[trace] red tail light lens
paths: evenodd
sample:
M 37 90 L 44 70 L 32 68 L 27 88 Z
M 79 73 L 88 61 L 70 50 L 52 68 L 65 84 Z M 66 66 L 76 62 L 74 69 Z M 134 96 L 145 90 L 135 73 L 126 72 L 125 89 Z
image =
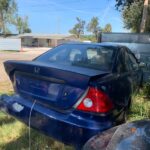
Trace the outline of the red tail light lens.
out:
M 112 101 L 110 99 L 105 93 L 96 88 L 92 87 L 90 87 L 87 94 L 83 99 L 80 104 L 79 104 L 77 108 L 78 110 L 90 112 L 103 113 L 109 112 L 113 107 Z

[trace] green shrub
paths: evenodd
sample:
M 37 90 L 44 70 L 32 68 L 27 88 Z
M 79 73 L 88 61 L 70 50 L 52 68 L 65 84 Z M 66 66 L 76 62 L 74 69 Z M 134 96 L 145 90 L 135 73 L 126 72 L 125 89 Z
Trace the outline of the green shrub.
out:
M 140 91 L 138 95 L 134 96 L 132 99 L 132 103 L 130 112 L 128 116 L 128 121 L 132 121 L 144 119 L 150 119 L 150 98 L 145 98 L 145 95 L 143 95 L 143 91 Z
M 150 81 L 146 83 L 145 82 L 143 89 L 143 95 L 148 98 L 150 98 Z

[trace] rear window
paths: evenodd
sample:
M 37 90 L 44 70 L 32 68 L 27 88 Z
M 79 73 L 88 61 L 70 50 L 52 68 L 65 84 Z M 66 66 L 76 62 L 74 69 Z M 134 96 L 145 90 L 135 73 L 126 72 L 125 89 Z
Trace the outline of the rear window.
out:
M 50 50 L 36 59 L 36 61 L 40 61 L 44 62 L 51 63 L 59 65 L 65 65 L 70 67 L 71 66 L 87 68 L 99 70 L 111 70 L 114 58 L 115 52 L 114 48 L 110 47 L 90 45 L 84 45 L 80 44 L 76 45 L 72 44 L 65 44 L 67 45 L 62 45 Z

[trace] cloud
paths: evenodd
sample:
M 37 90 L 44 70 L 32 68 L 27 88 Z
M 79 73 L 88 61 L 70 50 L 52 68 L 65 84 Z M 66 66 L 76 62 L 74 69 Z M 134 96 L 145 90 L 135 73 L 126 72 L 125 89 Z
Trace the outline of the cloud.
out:
M 98 13 L 92 13 L 88 11 L 84 11 L 79 9 L 75 9 L 70 7 L 66 7 L 65 5 L 56 3 L 57 2 L 51 2 L 53 1 L 50 2 L 48 3 L 54 5 L 52 6 L 60 7 L 66 10 L 70 10 L 70 11 L 78 13 L 87 14 L 94 15 Z

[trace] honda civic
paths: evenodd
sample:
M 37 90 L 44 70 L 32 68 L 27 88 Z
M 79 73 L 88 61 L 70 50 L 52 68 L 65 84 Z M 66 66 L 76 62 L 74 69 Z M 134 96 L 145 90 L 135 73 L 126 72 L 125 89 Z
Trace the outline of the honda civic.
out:
M 77 148 L 81 148 L 88 139 L 97 134 L 121 123 L 125 122 L 127 113 L 132 101 L 132 96 L 142 84 L 143 74 L 140 64 L 132 52 L 127 47 L 116 45 L 92 43 L 65 43 L 50 50 L 31 61 L 6 61 L 4 64 L 6 71 L 9 76 L 14 88 L 15 92 L 14 96 L 1 96 L 0 106 L 4 111 L 37 130 L 66 144 L 72 145 Z

